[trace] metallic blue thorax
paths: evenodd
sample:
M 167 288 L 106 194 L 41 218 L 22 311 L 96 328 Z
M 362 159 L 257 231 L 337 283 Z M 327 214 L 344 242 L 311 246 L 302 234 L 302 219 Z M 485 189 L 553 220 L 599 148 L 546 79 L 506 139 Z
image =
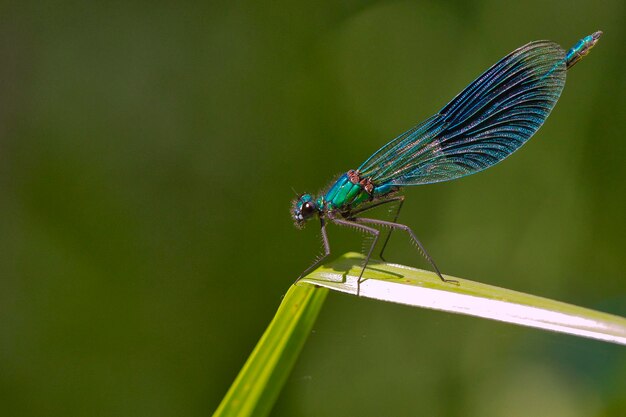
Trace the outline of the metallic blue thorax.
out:
M 324 209 L 329 211 L 336 210 L 344 210 L 359 204 L 370 199 L 370 195 L 366 192 L 360 184 L 351 182 L 347 174 L 344 174 L 335 182 L 324 196 L 320 197 L 320 201 L 318 201 L 318 205 Z
M 382 196 L 398 189 L 390 185 L 375 186 L 373 185 L 369 192 L 364 184 L 355 181 L 354 177 L 347 173 L 339 177 L 326 193 L 318 199 L 317 203 L 320 208 L 330 211 L 335 210 L 343 211 L 352 209 L 365 202 Z

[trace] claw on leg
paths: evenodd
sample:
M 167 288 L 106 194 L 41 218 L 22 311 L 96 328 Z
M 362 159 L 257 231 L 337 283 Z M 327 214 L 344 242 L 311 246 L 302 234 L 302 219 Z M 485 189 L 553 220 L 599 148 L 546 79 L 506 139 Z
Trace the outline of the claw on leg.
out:
M 366 218 L 354 218 L 354 221 L 358 223 L 366 223 L 389 227 L 393 229 L 401 229 L 408 233 L 411 239 L 422 255 L 428 261 L 435 271 L 435 272 L 442 281 L 448 283 L 455 285 L 459 285 L 459 281 L 444 278 L 439 269 L 432 258 L 427 252 L 415 234 L 409 226 L 403 224 L 376 219 Z
M 370 234 L 373 235 L 373 240 L 365 259 L 361 271 L 357 280 L 357 296 L 361 295 L 360 294 L 360 284 L 362 281 L 362 277 L 371 257 L 371 255 L 379 237 L 380 231 L 374 228 L 361 224 L 351 221 L 339 219 L 332 219 L 333 223 L 343 226 L 352 227 Z

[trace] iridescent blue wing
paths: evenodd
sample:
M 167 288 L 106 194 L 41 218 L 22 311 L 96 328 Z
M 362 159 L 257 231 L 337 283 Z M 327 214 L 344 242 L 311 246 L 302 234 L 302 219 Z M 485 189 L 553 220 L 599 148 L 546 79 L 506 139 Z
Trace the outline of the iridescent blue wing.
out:
M 404 133 L 381 148 L 359 167 L 358 171 L 363 178 L 370 178 L 375 185 L 390 184 L 401 186 L 433 183 L 450 180 L 478 172 L 498 163 L 523 145 L 541 126 L 558 100 L 565 83 L 566 73 L 565 52 L 558 44 L 547 41 L 536 41 L 523 46 L 509 54 L 490 68 L 467 87 L 438 113 L 417 126 Z

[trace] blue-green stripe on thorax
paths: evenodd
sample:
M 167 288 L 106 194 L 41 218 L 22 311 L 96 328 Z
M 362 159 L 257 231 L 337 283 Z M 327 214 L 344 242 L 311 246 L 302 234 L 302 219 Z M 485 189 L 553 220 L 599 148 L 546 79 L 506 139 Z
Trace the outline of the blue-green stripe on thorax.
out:
M 319 207 L 330 211 L 335 210 L 344 211 L 353 209 L 365 202 L 389 193 L 396 190 L 397 187 L 390 185 L 374 186 L 370 194 L 366 191 L 363 184 L 359 183 L 354 183 L 350 176 L 346 173 L 336 180 L 336 181 L 325 194 L 319 198 L 317 203 Z
M 371 199 L 371 197 L 363 188 L 360 184 L 354 184 L 349 178 L 347 174 L 344 174 L 334 183 L 325 195 L 319 198 L 318 205 L 329 211 L 336 210 L 343 211 L 356 206 L 367 200 Z

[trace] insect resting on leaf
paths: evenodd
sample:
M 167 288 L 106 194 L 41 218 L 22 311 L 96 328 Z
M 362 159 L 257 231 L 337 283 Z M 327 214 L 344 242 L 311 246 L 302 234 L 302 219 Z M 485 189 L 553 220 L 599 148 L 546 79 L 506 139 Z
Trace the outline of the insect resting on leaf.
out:
M 381 260 L 392 230 L 398 229 L 407 233 L 442 281 L 457 283 L 444 277 L 411 228 L 396 222 L 405 197 L 397 194 L 402 187 L 448 181 L 482 171 L 501 161 L 523 145 L 541 126 L 555 105 L 564 87 L 567 71 L 590 52 L 602 34 L 600 30 L 582 39 L 566 52 L 556 43 L 549 41 L 533 41 L 515 50 L 500 60 L 470 84 L 436 114 L 389 142 L 373 154 L 357 170 L 350 170 L 337 179 L 324 194 L 317 197 L 303 193 L 293 203 L 292 214 L 297 227 L 302 227 L 307 220 L 317 217 L 320 222 L 324 255 L 302 273 L 298 279 L 306 275 L 321 263 L 331 252 L 326 230 L 327 223 L 351 227 L 373 236 L 373 241 L 366 255 L 357 283 L 359 284 L 380 235 L 380 230 L 372 226 L 390 228 L 380 253 Z M 369 209 L 396 202 L 397 208 L 393 222 L 361 216 Z

